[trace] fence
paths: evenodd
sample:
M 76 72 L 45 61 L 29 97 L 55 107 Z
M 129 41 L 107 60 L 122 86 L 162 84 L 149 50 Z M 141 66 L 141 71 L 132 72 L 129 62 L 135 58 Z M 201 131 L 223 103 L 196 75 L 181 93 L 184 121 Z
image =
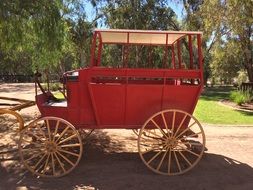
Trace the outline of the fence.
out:
M 246 83 L 242 83 L 240 86 L 240 90 L 245 92 L 246 91 L 250 91 L 248 92 L 253 93 L 253 82 L 250 82 Z

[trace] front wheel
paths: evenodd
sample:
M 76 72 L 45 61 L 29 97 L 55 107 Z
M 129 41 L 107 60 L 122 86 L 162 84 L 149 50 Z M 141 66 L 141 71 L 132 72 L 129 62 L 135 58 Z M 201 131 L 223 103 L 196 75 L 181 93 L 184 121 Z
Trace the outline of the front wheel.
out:
M 19 153 L 22 161 L 25 166 L 29 170 L 34 174 L 43 177 L 58 177 L 63 176 L 67 174 L 73 170 L 78 164 L 82 155 L 83 148 L 81 138 L 78 132 L 72 124 L 63 119 L 55 117 L 44 117 L 34 121 L 25 128 L 21 132 L 19 143 Z
M 181 110 L 172 109 L 170 110 L 164 110 L 157 113 L 150 117 L 145 123 L 142 127 L 139 133 L 138 140 L 138 150 L 141 158 L 144 163 L 148 168 L 157 173 L 165 175 L 177 175 L 182 174 L 192 169 L 200 160 L 202 156 L 205 149 L 205 136 L 204 131 L 201 125 L 195 117 L 190 114 L 186 112 Z

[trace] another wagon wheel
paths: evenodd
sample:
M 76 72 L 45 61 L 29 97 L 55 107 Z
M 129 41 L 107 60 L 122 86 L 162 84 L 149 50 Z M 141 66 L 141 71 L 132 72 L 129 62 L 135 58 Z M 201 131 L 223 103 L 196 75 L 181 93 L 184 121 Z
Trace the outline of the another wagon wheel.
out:
M 148 119 L 142 127 L 138 139 L 138 148 L 140 156 L 143 161 L 148 168 L 157 173 L 165 175 L 177 175 L 182 174 L 188 171 L 194 167 L 200 160 L 203 154 L 205 147 L 205 135 L 202 127 L 195 117 L 184 111 L 180 110 L 176 110 L 167 110 L 161 111 L 155 114 Z
M 80 160 L 82 153 L 83 148 L 81 138 L 78 132 L 72 124 L 63 119 L 55 117 L 43 117 L 33 122 L 21 132 L 19 143 L 19 151 L 21 159 L 24 164 L 28 170 L 35 174 L 39 176 L 48 177 L 58 177 L 63 176 L 69 173 L 76 167 Z
M 15 117 L 17 122 L 18 122 L 19 126 L 19 130 L 22 130 L 24 127 L 24 121 L 21 115 L 18 113 L 14 111 L 7 109 L 0 109 L 0 115 L 6 114 L 11 115 Z

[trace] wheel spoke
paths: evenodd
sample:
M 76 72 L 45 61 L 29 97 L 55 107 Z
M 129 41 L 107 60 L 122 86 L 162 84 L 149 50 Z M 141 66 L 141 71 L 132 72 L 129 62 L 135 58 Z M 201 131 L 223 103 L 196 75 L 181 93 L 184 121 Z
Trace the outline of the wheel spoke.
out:
M 150 149 L 143 152 L 141 153 L 144 154 L 145 154 L 154 150 L 161 150 L 161 148 L 159 147 L 154 147 Z
M 34 170 L 36 170 L 36 169 L 45 157 L 47 154 L 45 152 L 44 154 L 41 158 L 36 164 L 34 167 Z
M 39 145 L 39 147 L 40 147 L 44 146 L 40 143 L 35 142 L 26 140 L 27 139 L 22 139 L 23 141 L 28 143 L 31 144 L 35 145 Z
M 57 143 L 65 133 L 69 128 L 69 126 L 67 126 L 62 132 L 58 138 L 55 142 Z
M 77 134 L 72 134 L 74 135 L 70 136 L 67 138 L 63 140 L 56 144 L 58 144 L 58 145 L 71 139 L 77 136 Z
M 190 130 L 191 127 L 195 124 L 196 124 L 196 121 L 194 121 L 191 125 L 184 130 L 178 135 L 175 137 L 178 138 L 179 137 L 187 131 Z
M 191 162 L 185 157 L 181 151 L 178 151 L 179 153 L 189 165 L 190 166 L 192 166 Z
M 51 136 L 50 125 L 48 119 L 46 121 L 47 130 L 48 130 L 49 141 L 51 141 Z
M 198 157 L 201 155 L 199 154 L 198 154 L 190 150 L 186 149 L 183 147 L 179 145 L 178 144 L 179 147 L 183 149 L 183 150 L 188 152 Z
M 53 143 L 55 140 L 55 136 L 57 133 L 58 131 L 59 121 L 58 119 L 56 125 L 53 135 L 53 141 L 52 139 Z
M 37 137 L 35 138 L 42 141 L 41 137 L 40 137 L 33 133 L 29 131 L 27 131 L 27 134 L 29 134 L 35 137 Z M 46 137 L 45 141 L 47 139 Z
M 58 149 L 58 151 L 66 153 L 74 156 L 79 157 L 79 154 L 78 154 L 68 151 L 62 149 Z
M 58 154 L 65 160 L 70 164 L 73 166 L 76 165 L 68 159 L 68 158 L 63 155 L 58 151 L 55 153 Z
M 40 152 L 36 154 L 33 154 L 30 158 L 23 160 L 27 162 L 33 159 L 34 158 L 38 157 L 38 156 L 43 154 L 44 153 Z
M 149 143 L 144 144 L 145 142 L 144 143 L 140 143 L 140 145 L 148 147 L 159 147 L 165 144 L 166 143 L 158 144 L 153 143 L 151 144 L 147 144 Z
M 173 111 L 173 116 L 172 123 L 172 127 L 171 131 L 172 135 L 171 135 L 172 137 L 174 132 L 172 131 L 174 131 L 175 121 L 176 113 L 177 112 Z
M 22 152 L 27 152 L 27 151 L 31 152 L 32 151 L 37 152 L 39 150 L 40 151 L 44 149 L 42 148 L 41 150 L 41 147 L 31 148 L 23 149 L 26 147 L 23 147 Z
M 156 127 L 157 128 L 159 129 L 162 134 L 166 137 L 167 137 L 166 133 L 163 131 L 153 119 L 151 119 L 151 120 Z
M 151 134 L 152 134 L 157 137 L 157 138 L 150 136 L 149 136 L 145 134 L 144 133 L 146 132 L 143 132 L 143 135 L 145 135 L 141 138 L 147 137 L 157 139 L 162 139 L 166 140 L 166 138 L 160 136 L 153 132 L 149 131 L 147 132 Z
M 39 124 L 36 126 L 38 126 L 40 133 L 41 131 L 42 137 L 43 135 L 46 140 L 47 138 L 45 132 L 44 132 Z
M 157 159 L 157 155 L 158 157 L 162 152 L 162 150 L 160 151 L 153 156 L 147 163 L 150 164 L 156 157 Z M 167 147 L 166 146 L 166 148 L 167 148 Z
M 169 148 L 169 152 L 168 165 L 168 172 L 170 175 L 171 171 L 170 173 L 171 167 L 171 150 L 172 152 L 171 148 Z
M 178 168 L 181 173 L 182 171 L 182 170 L 179 162 L 176 154 L 176 151 L 173 151 L 174 155 Z
M 47 168 L 50 156 L 50 154 L 48 154 L 47 157 L 44 167 L 43 171 L 42 169 L 42 174 L 44 174 Z
M 158 166 L 158 167 L 155 169 L 160 170 L 160 168 L 163 162 L 166 155 L 167 155 L 169 148 L 167 146 L 167 148 Z
M 53 153 L 57 160 L 60 166 L 64 173 L 66 172 L 66 171 L 62 163 L 56 153 Z
M 176 136 L 184 122 L 187 116 L 188 115 L 184 115 L 184 117 L 181 122 L 179 126 L 173 136 L 173 137 L 177 137 Z
M 68 144 L 64 145 L 60 145 L 60 147 L 77 147 L 82 145 L 80 144 Z
M 163 121 L 163 122 L 168 133 L 169 134 L 168 126 L 165 118 L 163 112 L 161 113 Z
M 53 172 L 53 175 L 55 175 L 55 165 L 53 153 L 49 154 L 51 155 L 51 159 Z

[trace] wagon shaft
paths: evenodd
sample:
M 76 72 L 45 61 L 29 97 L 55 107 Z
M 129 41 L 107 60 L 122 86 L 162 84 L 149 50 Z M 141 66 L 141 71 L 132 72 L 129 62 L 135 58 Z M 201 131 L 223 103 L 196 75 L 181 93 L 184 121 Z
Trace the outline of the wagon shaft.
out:
M 15 111 L 30 107 L 34 105 L 35 105 L 35 101 L 20 99 L 14 98 L 4 97 L 0 97 L 0 101 L 1 99 L 4 100 L 18 102 L 20 103 L 16 104 L 18 103 L 13 104 L 9 103 L 0 103 L 0 105 L 5 106 L 10 106 L 12 107 L 8 109 L 14 111 Z

